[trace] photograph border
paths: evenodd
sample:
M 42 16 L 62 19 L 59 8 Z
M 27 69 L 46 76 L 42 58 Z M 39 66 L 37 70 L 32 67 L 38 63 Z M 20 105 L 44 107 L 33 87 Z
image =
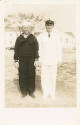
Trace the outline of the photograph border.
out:
M 6 125 L 12 124 L 17 125 L 17 124 L 22 125 L 22 124 L 27 125 L 25 124 L 34 125 L 40 125 L 44 124 L 49 125 L 60 125 L 58 124 L 65 125 L 79 125 L 80 123 L 79 117 L 80 115 L 80 108 L 79 110 L 80 104 L 80 66 L 79 62 L 80 58 L 80 42 L 79 35 L 80 29 L 79 25 L 80 19 L 80 4 L 78 1 L 77 3 L 73 2 L 64 2 L 66 5 L 66 3 L 71 4 L 75 4 L 76 8 L 76 38 L 77 42 L 76 47 L 77 48 L 76 53 L 76 59 L 77 67 L 76 65 L 77 79 L 77 107 L 75 108 L 45 108 L 47 109 L 41 108 L 25 108 L 27 109 L 19 108 L 9 108 L 9 109 L 4 107 L 5 103 L 5 99 L 4 95 L 5 91 L 5 80 L 4 82 L 5 76 L 5 67 L 4 69 L 5 64 L 4 53 L 5 53 L 4 42 L 4 16 L 5 6 L 2 2 L 0 5 L 0 23 L 1 25 L 0 30 L 1 36 L 0 34 L 1 39 L 0 46 L 1 46 L 0 55 L 1 60 L 0 63 L 0 67 L 1 71 L 0 78 L 1 83 L 0 84 L 0 100 L 1 98 L 0 105 L 0 117 L 1 115 L 0 121 L 3 125 L 7 124 Z M 63 1 L 62 3 L 52 2 L 54 4 L 63 4 Z M 13 2 L 11 3 L 6 3 L 8 4 L 12 4 Z M 51 5 L 51 2 L 48 2 L 48 4 L 50 3 Z M 15 2 L 18 3 L 20 2 Z

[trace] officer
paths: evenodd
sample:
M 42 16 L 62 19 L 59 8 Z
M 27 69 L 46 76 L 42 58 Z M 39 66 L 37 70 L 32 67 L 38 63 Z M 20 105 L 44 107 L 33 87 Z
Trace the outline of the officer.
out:
M 59 35 L 54 29 L 54 21 L 50 19 L 49 19 L 45 21 L 45 31 L 38 36 L 39 46 L 39 56 L 40 56 L 39 60 L 41 67 L 41 82 L 43 93 L 43 98 L 45 98 L 49 96 L 51 96 L 53 100 L 55 99 L 56 95 L 56 84 L 57 68 L 57 64 L 60 63 L 61 63 L 62 59 L 62 49 L 59 37 Z

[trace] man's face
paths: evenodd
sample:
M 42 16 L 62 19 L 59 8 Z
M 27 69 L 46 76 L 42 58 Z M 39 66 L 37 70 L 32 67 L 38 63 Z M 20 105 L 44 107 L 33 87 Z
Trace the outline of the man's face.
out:
M 30 34 L 29 33 L 29 28 L 27 27 L 28 28 L 23 28 L 23 33 L 26 35 Z
M 50 33 L 50 31 L 51 33 L 54 26 L 52 25 L 46 25 L 46 31 Z

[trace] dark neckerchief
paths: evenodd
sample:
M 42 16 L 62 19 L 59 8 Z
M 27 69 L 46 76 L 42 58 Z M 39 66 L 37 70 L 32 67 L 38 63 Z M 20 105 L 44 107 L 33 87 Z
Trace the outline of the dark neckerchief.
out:
M 23 43 L 29 42 L 29 44 L 32 44 L 33 42 L 33 38 L 34 38 L 32 34 L 30 34 L 26 37 L 28 38 L 24 38 L 24 37 L 21 33 L 21 36 L 24 42 Z M 29 39 L 30 39 L 30 40 L 29 41 Z

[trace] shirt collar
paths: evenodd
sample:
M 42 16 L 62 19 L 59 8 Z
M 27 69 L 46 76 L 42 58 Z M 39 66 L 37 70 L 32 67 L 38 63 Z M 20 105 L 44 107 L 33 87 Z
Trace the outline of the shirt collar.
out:
M 50 32 L 50 36 L 54 35 L 55 31 L 51 31 L 53 32 Z M 45 31 L 45 33 L 48 37 L 48 32 Z

